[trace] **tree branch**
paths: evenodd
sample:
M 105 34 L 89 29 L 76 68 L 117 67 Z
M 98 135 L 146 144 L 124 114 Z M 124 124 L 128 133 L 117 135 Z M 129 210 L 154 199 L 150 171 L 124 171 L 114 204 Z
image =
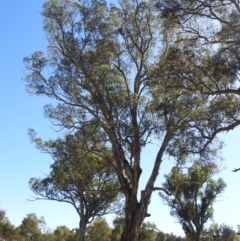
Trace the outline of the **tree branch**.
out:
M 240 168 L 236 168 L 231 172 L 235 172 L 240 171 Z
M 188 183 L 186 184 L 192 184 L 201 185 L 201 183 L 197 182 L 182 181 L 177 185 L 175 190 L 171 192 L 169 191 L 165 188 L 161 187 L 155 187 L 154 186 L 153 191 L 158 191 L 156 190 L 163 191 L 169 196 L 171 196 L 175 194 L 175 192 L 176 194 L 181 185 Z

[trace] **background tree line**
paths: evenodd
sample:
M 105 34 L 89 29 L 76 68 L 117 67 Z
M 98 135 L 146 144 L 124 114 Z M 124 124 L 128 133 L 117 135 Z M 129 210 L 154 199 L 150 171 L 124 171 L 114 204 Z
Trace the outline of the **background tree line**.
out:
M 79 230 L 78 228 L 71 230 L 67 227 L 63 225 L 58 227 L 52 231 L 47 227 L 44 217 L 37 217 L 36 214 L 29 214 L 23 219 L 21 224 L 17 227 L 14 227 L 7 218 L 5 210 L 1 210 L 0 223 L 0 240 L 9 241 L 30 241 L 34 240 L 39 241 L 75 241 L 79 240 Z M 120 217 L 116 217 L 113 221 L 113 225 L 112 229 L 105 220 L 101 218 L 97 220 L 87 227 L 86 234 L 86 240 L 91 241 L 105 241 L 120 240 L 120 237 L 123 230 L 123 223 L 124 219 Z M 172 234 L 164 234 L 158 230 L 155 224 L 149 222 L 143 224 L 140 240 L 146 241 L 149 240 L 157 240 L 158 233 L 166 237 L 171 237 L 171 239 L 168 238 L 167 240 L 182 240 Z
M 69 228 L 63 225 L 59 226 L 54 230 L 49 229 L 43 217 L 37 217 L 36 214 L 29 214 L 23 219 L 21 224 L 17 227 L 14 227 L 8 219 L 4 210 L 0 210 L 0 240 L 3 241 L 64 241 L 79 241 L 79 230 L 78 228 L 70 230 Z M 106 220 L 101 218 L 95 221 L 89 226 L 87 227 L 86 234 L 86 241 L 119 241 L 123 230 L 124 221 L 124 217 L 117 217 L 113 220 L 112 227 L 110 227 Z M 141 227 L 139 237 L 139 241 L 185 241 L 190 240 L 186 237 L 177 236 L 172 233 L 165 233 L 159 230 L 154 223 L 148 222 L 144 222 Z M 205 240 L 233 241 L 236 233 L 232 228 L 224 224 L 219 226 L 215 224 L 215 226 L 211 226 L 205 234 Z M 214 235 L 214 239 L 210 239 L 210 233 Z M 240 235 L 240 230 L 238 230 L 238 231 Z

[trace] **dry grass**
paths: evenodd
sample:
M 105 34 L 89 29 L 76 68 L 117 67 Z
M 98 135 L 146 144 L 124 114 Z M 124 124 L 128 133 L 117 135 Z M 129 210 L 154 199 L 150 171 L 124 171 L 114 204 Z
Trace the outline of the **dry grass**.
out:
M 240 241 L 240 235 L 235 235 L 234 241 Z

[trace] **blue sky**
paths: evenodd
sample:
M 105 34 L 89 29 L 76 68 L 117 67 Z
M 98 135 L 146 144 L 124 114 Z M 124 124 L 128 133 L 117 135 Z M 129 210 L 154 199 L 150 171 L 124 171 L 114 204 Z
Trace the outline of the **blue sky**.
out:
M 30 142 L 27 135 L 28 128 L 34 128 L 43 139 L 56 136 L 49 121 L 43 117 L 43 105 L 52 101 L 42 97 L 30 96 L 26 91 L 23 79 L 24 73 L 23 57 L 28 56 L 35 51 L 40 50 L 45 51 L 47 44 L 45 35 L 42 29 L 42 18 L 40 14 L 43 1 L 39 0 L 30 1 L 28 0 L 9 0 L 0 2 L 0 30 L 1 34 L 0 43 L 0 79 L 2 86 L 0 89 L 0 107 L 1 111 L 0 128 L 0 208 L 5 209 L 10 220 L 16 226 L 20 224 L 22 219 L 29 213 L 35 213 L 39 216 L 44 216 L 49 227 L 53 229 L 58 225 L 65 225 L 71 228 L 77 227 L 79 221 L 74 209 L 70 205 L 61 203 L 46 201 L 31 202 L 26 200 L 31 199 L 32 194 L 28 187 L 28 182 L 31 177 L 40 177 L 47 173 L 51 160 L 49 156 L 39 153 Z M 236 229 L 237 224 L 240 224 L 240 211 L 239 207 L 240 199 L 239 185 L 240 181 L 240 173 L 232 173 L 231 170 L 240 166 L 240 127 L 226 134 L 220 135 L 226 145 L 222 151 L 222 154 L 225 159 L 223 165 L 225 168 L 220 175 L 224 179 L 227 184 L 227 189 L 216 203 L 215 208 L 214 219 L 218 224 L 225 223 Z M 181 228 L 169 214 L 169 208 L 163 205 L 156 192 L 152 198 L 149 210 L 152 216 L 145 220 L 157 223 L 158 228 L 165 232 L 172 232 L 176 234 L 183 234 Z M 142 188 L 151 168 L 158 146 L 152 145 L 143 152 L 143 175 L 141 181 Z M 163 182 L 162 176 L 168 173 L 172 166 L 171 161 L 165 160 L 161 168 L 158 184 Z M 112 216 L 107 219 L 112 221 Z

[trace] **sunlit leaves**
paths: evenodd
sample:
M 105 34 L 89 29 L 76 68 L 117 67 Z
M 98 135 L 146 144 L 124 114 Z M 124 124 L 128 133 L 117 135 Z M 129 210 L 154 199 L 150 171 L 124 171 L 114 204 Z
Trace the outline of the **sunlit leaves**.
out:
M 166 181 L 163 185 L 166 189 L 172 192 L 175 191 L 175 196 L 172 198 L 160 193 L 160 195 L 163 199 L 166 204 L 170 207 L 171 211 L 171 215 L 177 219 L 182 225 L 183 229 L 187 235 L 189 235 L 195 240 L 199 240 L 200 236 L 205 224 L 209 219 L 213 218 L 213 204 L 220 193 L 222 193 L 226 186 L 223 180 L 220 178 L 216 181 L 211 178 L 218 170 L 216 165 L 211 163 L 204 165 L 198 163 L 194 163 L 191 167 L 189 167 L 186 173 L 182 172 L 178 167 L 173 168 L 170 174 L 165 176 L 166 177 Z

